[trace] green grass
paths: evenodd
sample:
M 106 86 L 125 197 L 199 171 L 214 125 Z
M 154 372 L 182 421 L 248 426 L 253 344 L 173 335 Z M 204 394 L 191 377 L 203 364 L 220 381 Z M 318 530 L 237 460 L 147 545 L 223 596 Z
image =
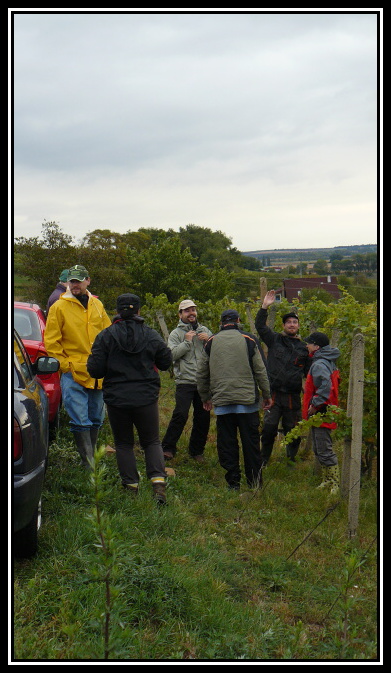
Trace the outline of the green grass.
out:
M 179 452 L 173 464 L 176 474 L 168 478 L 168 508 L 156 508 L 140 448 L 136 449 L 142 481 L 139 495 L 135 500 L 121 490 L 114 454 L 104 454 L 98 465 L 99 509 L 104 518 L 100 528 L 91 516 L 95 504 L 91 479 L 80 467 L 64 412 L 57 442 L 52 444 L 43 502 L 43 518 L 38 555 L 32 560 L 14 560 L 14 660 L 64 661 L 109 660 L 228 661 L 377 660 L 377 569 L 376 550 L 377 516 L 377 480 L 362 477 L 358 536 L 349 540 L 347 536 L 347 503 L 342 501 L 293 555 L 289 556 L 336 502 L 317 489 L 318 477 L 314 474 L 312 456 L 303 451 L 294 467 L 288 466 L 278 441 L 265 473 L 263 490 L 253 492 L 244 486 L 240 493 L 228 491 L 215 449 L 215 423 L 213 419 L 206 454 L 206 465 L 194 464 L 187 454 L 190 423 L 180 441 Z M 161 415 L 162 436 L 173 409 L 174 385 L 168 374 L 162 374 Z M 105 651 L 103 628 L 107 585 L 111 592 L 108 645 Z M 104 445 L 114 443 L 106 420 L 100 439 Z M 99 531 L 109 547 L 106 556 L 97 544 Z

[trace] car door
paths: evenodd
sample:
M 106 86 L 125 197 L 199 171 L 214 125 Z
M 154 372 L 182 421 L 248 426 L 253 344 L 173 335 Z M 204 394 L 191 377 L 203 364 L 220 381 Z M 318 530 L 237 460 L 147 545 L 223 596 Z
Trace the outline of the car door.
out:
M 14 474 L 27 473 L 34 469 L 42 462 L 46 460 L 48 447 L 48 400 L 42 385 L 32 370 L 30 360 L 20 339 L 15 333 L 14 340 L 14 356 L 16 360 L 14 389 L 15 393 L 15 408 L 18 412 L 23 438 L 23 444 L 26 448 L 21 459 L 14 464 Z

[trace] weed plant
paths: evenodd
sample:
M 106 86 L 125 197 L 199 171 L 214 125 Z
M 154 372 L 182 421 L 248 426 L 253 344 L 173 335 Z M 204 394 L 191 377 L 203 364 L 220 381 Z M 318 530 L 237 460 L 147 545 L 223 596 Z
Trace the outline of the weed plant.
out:
M 38 556 L 31 560 L 14 560 L 14 632 L 13 661 L 234 661 L 378 661 L 377 638 L 377 479 L 362 476 L 358 537 L 347 539 L 347 503 L 316 489 L 319 480 L 310 454 L 302 448 L 295 464 L 288 463 L 278 439 L 264 475 L 264 488 L 254 491 L 243 485 L 239 492 L 229 491 L 217 459 L 215 422 L 213 415 L 204 465 L 196 463 L 187 455 L 190 421 L 179 443 L 177 456 L 170 464 L 176 474 L 168 477 L 167 507 L 159 508 L 153 500 L 141 449 L 136 446 L 141 482 L 140 494 L 135 498 L 121 489 L 114 453 L 99 452 L 98 478 L 82 469 L 68 429 L 64 411 L 56 441 L 52 443 L 43 499 L 43 524 L 40 531 Z M 174 404 L 174 383 L 168 372 L 161 375 L 161 437 L 169 421 Z M 101 446 L 114 445 L 107 419 L 98 440 Z M 336 446 L 341 461 L 343 448 Z

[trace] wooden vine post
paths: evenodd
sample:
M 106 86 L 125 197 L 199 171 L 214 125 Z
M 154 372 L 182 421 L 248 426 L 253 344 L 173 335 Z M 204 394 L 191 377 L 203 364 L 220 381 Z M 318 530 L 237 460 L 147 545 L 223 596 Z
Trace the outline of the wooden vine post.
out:
M 159 323 L 161 329 L 165 340 L 167 344 L 167 342 L 169 337 L 169 332 L 167 328 L 163 313 L 161 310 L 157 310 L 156 313 Z
M 255 325 L 253 317 L 251 313 L 251 309 L 249 304 L 246 304 L 245 308 L 246 310 L 247 319 L 250 326 L 250 329 L 251 333 L 255 334 Z
M 341 493 L 343 498 L 348 499 L 348 536 L 352 539 L 357 533 L 359 509 L 360 482 L 361 470 L 362 436 L 363 408 L 364 373 L 364 336 L 358 332 L 353 338 L 350 366 L 349 384 L 347 408 L 347 416 L 351 417 L 352 423 L 351 437 L 345 438 L 343 461 L 341 475 Z
M 260 305 L 261 307 L 265 296 L 267 292 L 267 280 L 265 277 L 261 277 L 260 280 Z

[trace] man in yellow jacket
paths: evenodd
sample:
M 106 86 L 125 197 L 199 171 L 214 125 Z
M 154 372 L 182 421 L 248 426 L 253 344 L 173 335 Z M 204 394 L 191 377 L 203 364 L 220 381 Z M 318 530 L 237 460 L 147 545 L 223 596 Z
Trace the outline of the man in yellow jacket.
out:
M 48 314 L 44 338 L 46 349 L 49 355 L 58 359 L 60 363 L 62 398 L 64 406 L 70 418 L 70 425 L 83 465 L 88 468 L 92 460 L 99 430 L 103 422 L 104 414 L 104 406 L 102 388 L 102 379 L 94 379 L 89 376 L 87 369 L 87 360 L 97 334 L 110 325 L 111 321 L 107 314 L 101 301 L 89 292 L 90 279 L 87 269 L 81 265 L 75 265 L 69 269 L 67 278 L 68 288 L 52 306 Z

